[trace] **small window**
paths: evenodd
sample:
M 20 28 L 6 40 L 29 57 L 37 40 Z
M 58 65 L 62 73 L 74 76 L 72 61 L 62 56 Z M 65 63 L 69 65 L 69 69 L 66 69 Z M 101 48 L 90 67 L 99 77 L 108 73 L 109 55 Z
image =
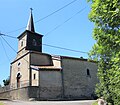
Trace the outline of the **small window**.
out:
M 23 41 L 21 41 L 21 48 L 23 45 Z
M 21 63 L 19 61 L 18 65 L 19 67 Z
M 91 70 L 87 69 L 87 76 L 90 76 L 90 71 Z
M 33 39 L 33 45 L 36 46 L 37 46 L 37 43 L 35 39 Z
M 33 78 L 35 81 L 36 78 L 36 74 L 34 74 Z

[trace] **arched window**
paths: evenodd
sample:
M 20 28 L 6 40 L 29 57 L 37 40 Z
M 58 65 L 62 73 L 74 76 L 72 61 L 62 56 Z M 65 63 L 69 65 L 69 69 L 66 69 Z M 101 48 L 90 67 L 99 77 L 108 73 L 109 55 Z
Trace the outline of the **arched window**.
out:
M 37 43 L 35 39 L 33 39 L 33 42 L 32 42 L 34 46 L 37 46 Z
M 90 76 L 90 71 L 91 70 L 87 69 L 87 76 Z

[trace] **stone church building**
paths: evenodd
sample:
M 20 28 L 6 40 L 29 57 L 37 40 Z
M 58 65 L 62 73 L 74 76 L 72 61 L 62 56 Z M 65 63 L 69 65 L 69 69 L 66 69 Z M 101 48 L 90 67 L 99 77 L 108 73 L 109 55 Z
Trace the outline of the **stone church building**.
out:
M 12 99 L 16 99 L 27 100 L 31 98 L 35 98 L 37 100 L 58 100 L 79 99 L 92 99 L 94 95 L 95 87 L 96 83 L 98 82 L 97 75 L 97 66 L 96 62 L 92 61 L 88 61 L 87 59 L 75 58 L 76 57 L 60 56 L 52 55 L 42 52 L 42 39 L 43 35 L 40 34 L 35 32 L 35 31 L 32 12 L 31 10 L 30 16 L 26 30 L 21 34 L 18 37 L 18 50 L 17 55 L 13 62 L 11 63 L 10 76 L 10 86 L 9 97 Z

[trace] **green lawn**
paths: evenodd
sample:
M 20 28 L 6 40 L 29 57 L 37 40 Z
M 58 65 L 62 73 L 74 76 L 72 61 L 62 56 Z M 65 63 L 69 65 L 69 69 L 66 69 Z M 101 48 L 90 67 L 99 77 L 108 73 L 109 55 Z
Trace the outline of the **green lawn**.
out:
M 98 105 L 97 102 L 95 102 L 91 105 Z
M 4 105 L 1 101 L 0 104 L 0 105 Z

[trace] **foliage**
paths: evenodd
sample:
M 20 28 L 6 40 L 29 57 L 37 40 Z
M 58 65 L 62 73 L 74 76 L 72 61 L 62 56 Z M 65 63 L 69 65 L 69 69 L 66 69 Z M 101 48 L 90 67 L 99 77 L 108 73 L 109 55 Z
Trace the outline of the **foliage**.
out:
M 10 81 L 10 80 L 9 76 L 6 80 L 3 80 L 4 86 L 5 86 L 9 85 Z
M 90 58 L 98 61 L 98 70 L 99 84 L 97 84 L 96 92 L 99 97 L 103 96 L 104 97 L 105 97 L 107 101 L 112 103 L 114 105 L 120 105 L 120 65 L 120 0 L 87 0 L 92 2 L 91 7 L 91 11 L 89 15 L 89 19 L 95 24 L 95 27 L 93 31 L 93 37 L 96 41 L 96 44 L 94 44 L 93 48 L 90 53 Z

